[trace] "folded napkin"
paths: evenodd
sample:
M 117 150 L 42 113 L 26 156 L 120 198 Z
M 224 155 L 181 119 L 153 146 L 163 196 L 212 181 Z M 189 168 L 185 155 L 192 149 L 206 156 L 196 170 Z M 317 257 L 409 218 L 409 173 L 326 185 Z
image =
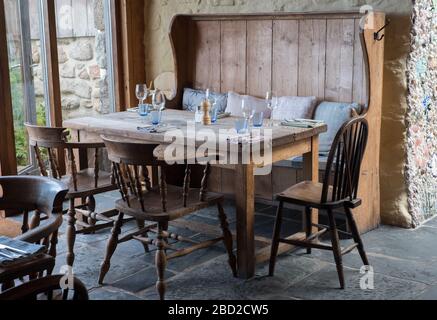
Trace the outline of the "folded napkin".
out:
M 23 262 L 36 257 L 41 254 L 46 250 L 46 246 L 37 245 L 13 239 L 6 237 L 0 237 L 0 267 L 6 267 L 18 263 Z
M 265 140 L 263 136 L 253 136 L 250 134 L 244 134 L 240 135 L 232 136 L 228 137 L 228 139 L 229 143 L 234 144 L 252 144 L 264 141 Z
M 282 126 L 294 127 L 299 128 L 315 128 L 319 126 L 324 124 L 324 122 L 322 121 L 313 120 L 303 119 L 295 119 L 293 120 L 286 120 L 281 123 Z
M 220 113 L 217 117 L 217 119 L 222 119 L 226 118 L 231 117 L 231 113 L 222 113 L 221 115 Z
M 166 133 L 166 132 L 179 129 L 178 127 L 174 126 L 155 126 L 151 125 L 149 126 L 141 127 L 137 127 L 137 130 L 141 132 L 152 133 Z

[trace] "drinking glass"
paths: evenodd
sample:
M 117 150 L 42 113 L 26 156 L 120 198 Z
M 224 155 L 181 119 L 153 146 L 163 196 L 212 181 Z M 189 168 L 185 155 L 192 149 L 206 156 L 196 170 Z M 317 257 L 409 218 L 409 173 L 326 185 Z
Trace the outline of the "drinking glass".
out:
M 248 127 L 250 123 L 255 114 L 255 111 L 249 103 L 247 99 L 243 99 L 242 104 L 242 110 L 243 116 L 247 122 Z
M 258 112 L 260 113 L 255 113 L 253 120 L 253 126 L 259 128 L 263 126 L 264 117 L 264 113 L 262 112 Z
M 140 104 L 138 110 L 138 114 L 144 119 L 148 116 L 149 112 L 149 105 L 147 104 Z
M 214 104 L 211 111 L 211 121 L 212 123 L 216 123 L 218 119 L 218 111 L 219 111 L 217 106 L 215 105 L 217 104 Z
M 159 125 L 161 123 L 162 115 L 162 111 L 158 110 L 155 110 L 151 112 L 152 125 L 153 124 L 155 126 Z
M 248 127 L 248 123 L 246 119 L 240 119 L 235 122 L 235 128 L 238 134 L 241 134 L 246 133 Z
M 274 111 L 278 108 L 279 104 L 279 99 L 275 94 L 274 92 L 270 91 L 269 90 L 266 94 L 266 101 L 267 107 L 271 112 L 271 117 L 269 122 L 269 126 L 273 127 L 273 119 Z
M 146 100 L 149 95 L 149 90 L 146 84 L 137 84 L 136 87 L 136 96 L 139 101 L 139 107 L 142 105 L 144 105 L 144 101 Z
M 166 99 L 164 93 L 158 89 L 156 89 L 153 94 L 152 96 L 152 100 L 153 108 L 155 111 L 163 111 L 165 108 L 166 103 Z

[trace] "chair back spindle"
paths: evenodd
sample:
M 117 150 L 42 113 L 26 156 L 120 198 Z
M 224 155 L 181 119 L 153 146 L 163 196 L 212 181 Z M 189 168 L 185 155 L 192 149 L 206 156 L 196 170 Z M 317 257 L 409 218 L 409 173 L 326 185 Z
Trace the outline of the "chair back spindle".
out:
M 169 210 L 168 205 L 169 201 L 168 194 L 167 174 L 166 170 L 168 166 L 159 156 L 153 155 L 159 145 L 127 142 L 112 139 L 108 137 L 102 137 L 107 149 L 109 159 L 113 164 L 113 173 L 114 179 L 119 188 L 123 200 L 130 208 L 132 204 L 132 199 L 136 199 L 140 205 L 142 211 L 146 212 L 146 205 L 144 201 L 144 195 L 148 192 L 157 192 L 161 196 L 161 209 L 164 214 Z M 184 208 L 188 206 L 192 170 L 190 165 L 186 165 L 184 184 L 181 193 Z M 211 167 L 208 163 L 205 168 L 200 191 L 199 196 L 201 202 L 205 202 L 207 197 L 208 181 L 211 171 Z M 153 189 L 149 176 L 149 166 L 160 172 L 159 184 Z
M 363 117 L 357 117 L 346 123 L 343 126 L 337 135 L 332 146 L 328 159 L 324 181 L 322 196 L 322 203 L 341 201 L 347 199 L 351 201 L 356 200 L 358 196 L 358 190 L 361 166 L 368 139 L 368 121 Z

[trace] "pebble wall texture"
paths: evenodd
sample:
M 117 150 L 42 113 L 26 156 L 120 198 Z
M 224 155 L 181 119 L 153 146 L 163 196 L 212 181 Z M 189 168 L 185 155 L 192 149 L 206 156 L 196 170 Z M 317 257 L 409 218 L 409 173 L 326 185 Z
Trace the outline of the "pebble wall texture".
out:
M 414 224 L 418 225 L 436 214 L 437 204 L 437 98 L 437 0 L 416 0 L 413 13 L 412 50 L 408 65 L 409 92 L 408 133 L 408 162 L 407 171 L 408 175 L 409 201 Z
M 146 56 L 146 69 L 148 81 L 157 79 L 160 84 L 163 78 L 169 79 L 169 73 L 174 71 L 172 51 L 168 37 L 168 29 L 172 16 L 179 13 L 221 13 L 284 12 L 332 11 L 358 10 L 362 5 L 371 5 L 374 9 L 386 12 L 392 23 L 386 31 L 386 51 L 385 64 L 382 136 L 381 173 L 381 188 L 382 192 L 381 205 L 383 223 L 410 228 L 415 225 L 409 211 L 407 187 L 405 182 L 406 154 L 406 133 L 407 91 L 406 64 L 410 51 L 410 39 L 412 4 L 412 0 L 278 0 L 149 0 L 146 9 L 145 16 L 147 25 L 145 34 Z

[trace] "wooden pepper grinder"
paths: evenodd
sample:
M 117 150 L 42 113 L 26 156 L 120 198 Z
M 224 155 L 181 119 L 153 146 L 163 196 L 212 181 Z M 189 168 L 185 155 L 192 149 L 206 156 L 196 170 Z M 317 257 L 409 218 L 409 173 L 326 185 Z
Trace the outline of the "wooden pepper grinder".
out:
M 202 118 L 203 125 L 207 126 L 212 124 L 212 122 L 210 114 L 211 108 L 211 104 L 209 99 L 210 95 L 210 91 L 208 88 L 206 92 L 206 97 L 203 101 L 201 105 L 201 108 L 203 112 L 203 120 Z

